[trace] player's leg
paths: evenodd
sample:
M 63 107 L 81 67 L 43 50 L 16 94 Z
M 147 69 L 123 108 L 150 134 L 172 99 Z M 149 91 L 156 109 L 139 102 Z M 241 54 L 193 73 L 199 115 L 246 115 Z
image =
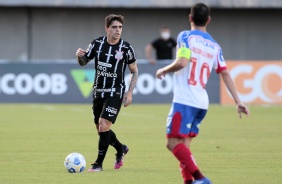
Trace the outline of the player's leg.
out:
M 116 152 L 123 150 L 120 148 L 124 148 L 126 147 L 128 149 L 126 146 L 121 144 L 117 138 L 115 133 L 111 128 L 110 131 L 110 135 L 111 139 L 110 144 L 112 146 L 118 151 Z M 99 134 L 99 123 L 95 124 L 97 130 L 98 136 Z
M 183 138 L 167 138 L 167 147 L 177 159 L 179 161 L 179 165 L 180 169 L 184 182 L 184 184 L 191 184 L 193 182 L 193 178 L 189 171 L 188 173 L 187 170 L 187 168 L 185 163 L 187 155 L 185 155 L 185 147 L 184 150 L 179 149 L 175 149 L 175 147 L 180 147 L 177 145 L 183 145 L 185 141 L 185 139 Z M 175 151 L 176 150 L 178 151 Z
M 100 161 L 104 159 L 98 159 L 99 155 L 101 149 L 103 150 L 105 150 L 101 148 L 101 144 L 101 143 L 103 144 L 104 140 L 106 136 L 106 140 L 108 136 L 106 134 L 102 134 L 102 138 L 101 135 L 101 134 L 99 130 L 100 128 L 100 117 L 102 113 L 104 104 L 106 99 L 97 97 L 93 99 L 93 104 L 92 108 L 94 120 L 99 137 L 98 146 L 98 155 L 97 160 L 93 163 L 91 167 L 88 171 L 89 172 L 93 172 L 102 171 L 102 164 L 103 163 Z M 103 157 L 104 155 L 105 154 L 101 155 Z M 107 140 L 105 141 L 106 143 L 107 141 Z M 105 151 L 104 153 L 106 153 Z
M 195 115 L 191 124 L 189 127 L 190 127 L 189 134 L 189 138 L 185 139 L 185 144 L 187 148 L 189 151 L 189 153 L 187 152 L 188 155 L 190 153 L 190 157 L 193 159 L 195 166 L 196 167 L 199 169 L 192 171 L 192 176 L 193 176 L 195 180 L 192 184 L 196 183 L 211 184 L 211 181 L 203 175 L 200 171 L 200 170 L 196 164 L 195 158 L 194 160 L 191 150 L 190 152 L 190 150 L 190 146 L 192 138 L 197 136 L 199 132 L 199 126 L 204 118 L 206 114 L 207 110 L 190 107 L 192 108 L 188 110 L 190 111 Z
M 120 143 L 116 136 L 116 134 L 111 130 L 110 129 L 111 136 L 111 140 L 110 145 L 114 147 L 115 148 L 117 152 L 116 155 L 116 160 L 114 165 L 114 169 L 119 169 L 122 165 L 123 167 L 123 159 L 125 155 L 126 155 L 129 150 L 129 148 L 124 144 Z
M 122 145 L 117 138 L 115 133 L 111 128 L 110 130 L 110 136 L 111 138 L 110 145 L 114 147 L 117 151 L 121 150 L 122 146 Z M 95 124 L 96 126 L 97 132 L 99 136 L 99 124 Z
M 99 136 L 99 119 L 102 112 L 103 106 L 103 102 L 105 101 L 101 98 L 94 98 L 92 104 L 92 109 L 93 117 L 96 128 L 98 134 Z
M 111 128 L 110 130 L 110 145 L 114 147 L 116 149 L 117 153 L 117 157 L 118 157 L 120 161 L 121 159 L 124 155 L 126 155 L 129 150 L 129 148 L 125 145 L 121 144 L 119 140 L 117 138 L 115 133 Z M 118 169 L 123 165 L 119 162 L 121 161 L 116 162 L 120 164 L 115 165 L 115 169 Z M 98 133 L 98 135 L 100 135 L 99 132 L 99 124 L 96 124 L 96 128 Z M 119 153 L 121 154 L 118 154 Z
M 105 113 L 102 114 L 101 117 L 106 119 L 112 122 L 112 124 L 114 124 L 121 108 L 122 102 L 122 98 L 118 97 L 109 97 L 106 102 L 105 105 Z M 109 130 L 111 139 L 110 141 L 110 145 L 114 147 L 116 150 L 117 151 L 116 156 L 116 161 L 114 167 L 115 169 L 119 169 L 123 164 L 123 158 L 128 151 L 129 150 L 127 146 L 123 144 L 119 141 L 115 132 L 111 129 Z
M 100 118 L 99 121 L 99 137 L 98 154 L 96 161 L 101 167 L 102 165 L 107 152 L 108 148 L 110 144 L 111 137 L 110 134 L 110 130 L 112 123 L 110 121 L 103 118 Z
M 190 146 L 191 143 L 193 138 L 191 137 L 186 137 L 188 138 L 183 138 L 183 142 L 180 143 L 175 145 L 174 143 L 173 146 L 175 146 L 170 148 L 174 148 L 171 151 L 180 162 L 182 167 L 182 174 L 184 177 L 186 179 L 185 176 L 189 176 L 187 177 L 190 178 L 190 181 L 188 182 L 185 179 L 186 183 L 190 183 L 193 181 L 193 177 L 196 180 L 205 178 L 204 177 L 203 175 L 200 171 L 193 156 L 191 151 Z M 168 142 L 173 142 L 170 140 L 168 140 Z
M 196 136 L 198 133 L 198 129 L 192 129 L 195 131 L 191 133 L 191 127 L 193 123 L 194 119 L 196 119 L 198 115 L 197 114 L 197 108 L 190 107 L 185 105 L 174 103 L 169 114 L 167 124 L 167 139 L 168 137 L 167 145 L 168 149 L 173 153 L 175 157 L 179 160 L 183 178 L 185 183 L 189 184 L 192 183 L 193 179 L 200 179 L 204 178 L 197 166 L 195 162 L 192 154 L 190 149 L 190 145 L 193 138 L 188 135 L 192 135 Z
M 118 140 L 116 135 L 114 131 L 111 129 L 110 132 L 111 137 L 110 144 L 112 146 L 116 149 L 117 152 L 122 152 L 122 145 L 119 140 Z
M 188 133 L 186 134 L 181 130 L 184 125 L 182 125 L 184 121 L 181 120 L 183 120 L 182 115 L 184 113 L 182 107 L 183 109 L 183 105 L 175 103 L 173 103 L 169 112 L 167 120 L 167 147 L 173 154 L 178 160 L 180 164 L 180 168 L 184 182 L 184 184 L 190 184 L 193 182 L 193 178 L 190 172 L 186 172 L 186 163 L 185 165 L 186 156 L 182 154 L 180 153 L 182 153 L 181 149 L 175 149 L 178 151 L 174 151 L 175 148 L 180 146 L 177 145 L 183 145 L 185 141 L 185 137 L 188 137 Z

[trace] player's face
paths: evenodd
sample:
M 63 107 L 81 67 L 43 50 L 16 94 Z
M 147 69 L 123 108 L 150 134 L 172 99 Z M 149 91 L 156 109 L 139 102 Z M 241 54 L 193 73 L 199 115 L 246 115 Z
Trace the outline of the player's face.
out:
M 107 35 L 110 39 L 115 40 L 119 40 L 121 36 L 122 30 L 122 23 L 121 23 L 118 21 L 113 21 L 111 25 L 107 28 L 106 29 Z

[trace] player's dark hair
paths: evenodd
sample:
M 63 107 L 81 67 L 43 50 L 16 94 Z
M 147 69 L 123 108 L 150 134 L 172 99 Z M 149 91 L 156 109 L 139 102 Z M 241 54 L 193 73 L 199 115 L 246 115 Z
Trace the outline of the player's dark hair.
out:
M 119 15 L 112 14 L 108 15 L 105 19 L 105 26 L 108 27 L 111 25 L 113 21 L 117 21 L 123 24 L 124 18 L 122 15 Z
M 190 13 L 193 21 L 196 26 L 205 26 L 209 18 L 210 14 L 210 10 L 208 6 L 202 3 L 199 3 L 195 4 L 195 5 L 191 7 L 191 11 Z

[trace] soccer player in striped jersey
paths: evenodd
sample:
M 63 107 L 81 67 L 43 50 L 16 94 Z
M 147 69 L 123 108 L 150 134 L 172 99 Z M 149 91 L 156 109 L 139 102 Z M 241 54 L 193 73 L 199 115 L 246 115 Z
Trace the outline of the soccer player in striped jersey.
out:
M 207 111 L 209 102 L 207 93 L 205 87 L 213 67 L 220 76 L 221 76 L 233 98 L 236 104 L 240 119 L 242 113 L 248 115 L 249 111 L 248 107 L 242 103 L 239 98 L 233 81 L 229 73 L 224 59 L 222 53 L 221 47 L 206 30 L 206 26 L 210 21 L 210 10 L 208 6 L 202 3 L 197 3 L 191 8 L 191 12 L 189 18 L 191 30 L 188 30 L 180 32 L 177 39 L 177 55 L 174 62 L 160 69 L 156 73 L 156 77 L 160 79 L 168 73 L 174 72 L 174 92 L 173 101 L 167 120 L 167 147 L 179 161 L 182 174 L 184 180 L 184 184 L 211 184 L 211 181 L 201 173 L 191 153 L 190 146 L 192 139 L 198 135 L 201 122 L 205 116 Z
M 114 165 L 114 169 L 119 169 L 123 164 L 123 158 L 129 149 L 126 145 L 120 143 L 115 134 L 111 129 L 111 125 L 114 124 L 120 110 L 123 101 L 125 107 L 131 104 L 133 90 L 136 84 L 138 76 L 138 70 L 134 50 L 130 44 L 122 39 L 121 38 L 122 29 L 124 17 L 120 15 L 109 14 L 105 19 L 105 28 L 107 35 L 94 39 L 90 44 L 86 50 L 79 48 L 76 53 L 77 59 L 80 65 L 83 66 L 87 64 L 90 60 L 94 59 L 95 69 L 96 71 L 93 88 L 93 114 L 96 127 L 100 137 L 98 144 L 98 155 L 96 160 L 88 171 L 93 172 L 102 171 L 102 165 L 108 149 L 109 145 L 112 145 L 117 151 L 115 164 Z M 126 88 L 124 78 L 127 65 L 131 73 L 131 79 L 127 93 L 125 91 Z

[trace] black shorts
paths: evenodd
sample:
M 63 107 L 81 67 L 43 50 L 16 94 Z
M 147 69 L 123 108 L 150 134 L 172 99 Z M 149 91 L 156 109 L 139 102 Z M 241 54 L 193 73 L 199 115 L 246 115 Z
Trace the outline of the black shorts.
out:
M 92 107 L 94 119 L 95 124 L 99 124 L 99 118 L 103 118 L 107 120 L 112 122 L 114 124 L 120 110 L 122 104 L 123 98 L 117 97 L 112 97 L 108 96 L 108 97 L 101 98 L 103 97 L 95 97 L 93 100 L 93 105 Z

